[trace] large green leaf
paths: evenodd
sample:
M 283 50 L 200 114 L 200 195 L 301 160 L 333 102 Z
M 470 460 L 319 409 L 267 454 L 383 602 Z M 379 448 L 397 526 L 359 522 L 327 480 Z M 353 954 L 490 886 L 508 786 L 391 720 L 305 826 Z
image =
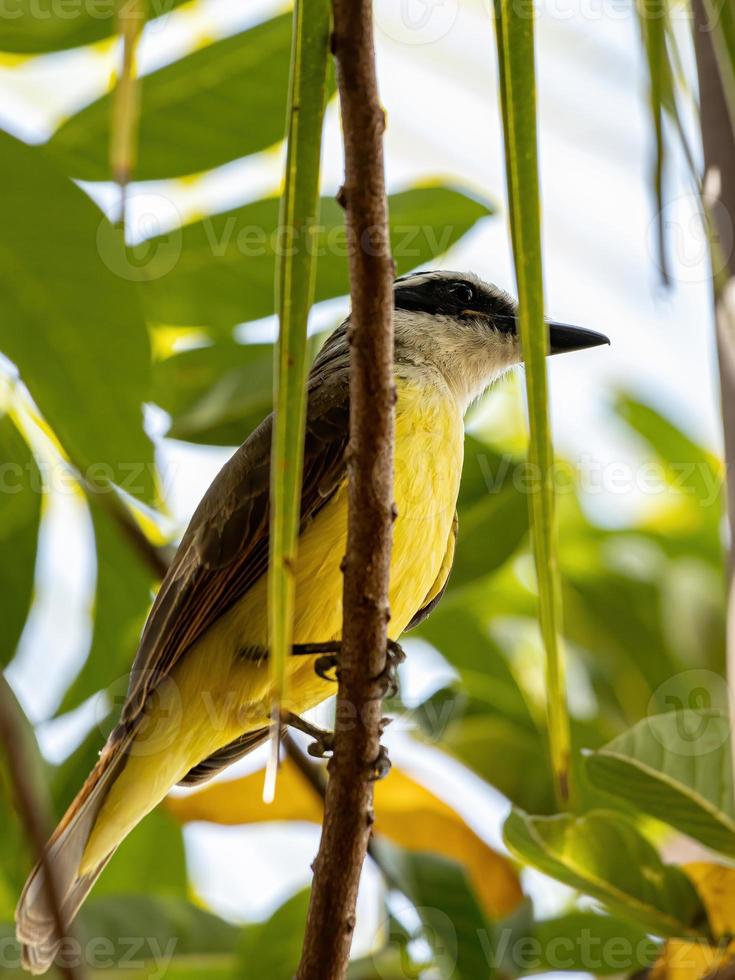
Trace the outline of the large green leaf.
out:
M 248 926 L 244 930 L 238 946 L 237 965 L 233 977 L 262 977 L 271 980 L 292 980 L 299 964 L 309 900 L 309 889 L 297 893 L 276 910 L 271 917 L 262 923 Z
M 121 238 L 87 196 L 50 163 L 44 153 L 0 132 L 0 189 L 4 218 L 0 232 L 0 348 L 17 366 L 37 405 L 75 463 L 95 482 L 113 479 L 130 492 L 150 498 L 153 493 L 153 448 L 142 428 L 142 404 L 148 396 L 150 364 L 149 340 L 133 284 L 112 271 L 124 261 Z
M 153 322 L 186 326 L 204 326 L 227 334 L 235 324 L 275 314 L 275 252 L 279 242 L 279 199 L 270 197 L 183 227 L 179 256 L 172 268 L 172 241 L 167 235 L 149 240 L 133 253 L 143 256 L 137 261 L 147 281 L 142 288 L 147 315 Z M 398 275 L 423 264 L 445 251 L 479 220 L 491 213 L 487 205 L 445 186 L 414 188 L 389 197 L 392 251 Z M 320 203 L 320 230 L 316 247 L 318 259 L 315 298 L 319 301 L 348 294 L 349 285 L 343 211 L 332 198 L 323 198 Z
M 521 462 L 508 455 L 501 455 L 485 442 L 468 434 L 465 439 L 463 472 L 458 501 L 459 531 L 454 562 L 447 589 L 449 594 L 480 578 L 485 578 L 501 566 L 518 550 L 528 531 L 528 509 L 526 497 L 520 490 Z
M 203 171 L 264 149 L 283 139 L 287 94 L 291 32 L 291 14 L 285 14 L 226 39 L 215 42 L 140 79 L 141 104 L 138 157 L 135 170 L 136 179 L 145 180 L 176 177 Z M 110 178 L 108 154 L 112 96 L 105 95 L 66 121 L 46 145 L 73 177 L 86 180 L 106 180 Z
M 272 382 L 273 346 L 269 344 L 242 344 L 224 340 L 215 344 L 183 351 L 154 364 L 152 400 L 172 416 L 172 424 L 167 434 L 169 438 L 204 444 L 239 445 L 272 409 Z
M 459 670 L 462 680 L 462 693 L 482 706 L 485 711 L 496 710 L 501 714 L 512 718 L 531 730 L 536 731 L 526 700 L 502 651 L 492 639 L 489 632 L 472 613 L 456 601 L 438 607 L 415 632 L 434 646 L 451 663 Z
M 2 622 L 2 640 L 0 644 L 0 665 L 6 666 L 13 656 L 30 608 L 33 590 L 38 532 L 41 511 L 42 491 L 40 474 L 31 452 L 9 416 L 0 416 L 0 552 L 4 557 L 0 564 L 0 618 Z
M 544 312 L 538 166 L 537 162 L 534 30 L 534 8 L 519 9 L 511 0 L 494 0 L 497 17 L 496 31 L 512 245 L 519 300 L 518 327 L 524 359 L 530 430 L 528 457 L 534 481 L 529 493 L 533 548 L 539 596 L 539 624 L 546 654 L 547 709 L 550 753 L 558 802 L 564 806 L 569 800 L 570 732 L 564 677 L 564 662 L 561 644 L 561 589 L 557 563 L 553 455 L 549 417 L 546 366 L 548 340 Z
M 504 839 L 511 852 L 527 863 L 598 900 L 615 912 L 637 923 L 655 935 L 699 935 L 703 933 L 706 917 L 700 900 L 689 879 L 676 867 L 664 864 L 655 849 L 623 814 L 603 811 L 593 811 L 582 817 L 563 815 L 548 817 L 532 816 L 514 809 L 504 826 Z
M 544 736 L 515 719 L 492 713 L 483 715 L 478 713 L 449 724 L 441 743 L 442 747 L 497 789 L 515 804 L 539 813 L 552 813 L 555 809 L 553 782 L 548 765 L 548 746 Z
M 92 643 L 86 660 L 79 673 L 64 696 L 58 711 L 62 713 L 76 707 L 92 695 L 106 688 L 128 674 L 136 652 L 140 635 L 151 600 L 152 589 L 155 583 L 149 567 L 123 536 L 119 528 L 95 498 L 90 498 L 90 507 L 94 527 L 97 561 L 97 576 Z
M 519 955 L 515 964 L 521 977 L 530 972 L 570 971 L 590 973 L 596 976 L 627 974 L 652 967 L 661 947 L 651 939 L 642 927 L 620 918 L 587 911 L 573 911 L 557 917 L 538 921 L 534 924 L 529 944 L 525 945 L 530 959 L 523 961 L 523 940 L 515 946 Z
M 587 771 L 592 782 L 607 792 L 625 799 L 646 813 L 658 818 L 716 850 L 735 857 L 735 816 L 730 745 L 730 725 L 726 714 L 716 711 L 680 709 L 646 718 L 587 758 Z
M 113 0 L 89 0 L 72 4 L 60 4 L 54 0 L 14 0 L 13 4 L 5 9 L 4 15 L 0 20 L 0 50 L 5 52 L 38 54 L 71 48 L 92 43 L 111 36 L 116 30 L 116 13 L 117 3 Z M 150 0 L 148 14 L 149 18 L 163 17 L 185 0 Z

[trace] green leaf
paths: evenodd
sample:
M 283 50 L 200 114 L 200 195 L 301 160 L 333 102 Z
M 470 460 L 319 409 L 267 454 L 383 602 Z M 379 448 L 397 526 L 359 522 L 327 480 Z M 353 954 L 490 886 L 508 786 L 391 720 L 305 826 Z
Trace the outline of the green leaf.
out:
M 546 676 L 549 743 L 558 801 L 564 806 L 569 798 L 570 731 L 564 680 L 564 663 L 560 640 L 561 626 L 560 583 L 556 558 L 553 454 L 549 419 L 546 369 L 547 329 L 544 318 L 539 191 L 536 138 L 534 19 L 532 7 L 521 9 L 509 0 L 496 0 L 498 57 L 501 79 L 501 95 L 512 244 L 519 298 L 519 330 L 524 362 L 530 427 L 529 462 L 532 474 L 537 475 L 529 494 L 533 545 L 539 596 L 539 623 L 546 653 Z
M 704 516 L 719 524 L 721 509 L 722 474 L 717 458 L 695 442 L 669 420 L 650 406 L 626 395 L 619 395 L 616 401 L 616 412 L 631 429 L 639 435 L 667 467 L 673 487 L 682 494 L 690 497 L 697 507 L 704 509 Z
M 462 680 L 462 690 L 470 698 L 482 704 L 486 711 L 494 707 L 500 714 L 511 717 L 535 732 L 535 727 L 525 698 L 502 651 L 493 641 L 488 630 L 473 614 L 459 603 L 448 603 L 439 606 L 416 631 L 416 635 L 426 639 L 452 664 L 459 670 Z
M 655 849 L 623 814 L 603 811 L 593 811 L 581 817 L 566 815 L 535 817 L 514 809 L 504 825 L 504 838 L 508 847 L 515 856 L 568 885 L 600 901 L 614 912 L 637 923 L 653 934 L 664 936 L 700 935 L 706 918 L 701 902 L 688 878 L 678 868 L 663 863 Z
M 40 473 L 30 450 L 9 416 L 0 416 L 0 552 L 6 556 L 12 556 L 12 563 L 6 560 L 0 563 L 0 618 L 2 622 L 2 644 L 0 648 L 0 665 L 6 666 L 13 657 L 30 609 L 33 593 L 38 533 L 41 512 L 42 490 Z
M 193 955 L 230 953 L 234 951 L 240 932 L 237 927 L 184 900 L 143 894 L 131 894 L 92 898 L 83 908 L 76 931 L 80 941 L 84 946 L 98 936 L 112 939 L 115 949 L 109 955 L 116 962 L 131 952 L 129 937 L 136 937 L 139 946 L 133 958 L 137 960 L 155 957 L 157 951 L 173 950 L 177 957 Z
M 230 341 L 223 341 L 212 345 L 184 351 L 154 363 L 152 400 L 172 416 L 172 424 L 167 434 L 169 438 L 204 444 L 239 445 L 272 409 L 273 344 L 241 344 Z
M 502 456 L 486 443 L 469 435 L 465 437 L 465 457 L 458 501 L 459 530 L 455 558 L 447 588 L 449 594 L 481 578 L 485 578 L 504 564 L 519 548 L 524 541 L 528 530 L 528 507 L 525 495 L 519 490 L 522 464 L 507 454 Z
M 65 694 L 57 713 L 63 713 L 76 707 L 93 694 L 105 689 L 123 676 L 127 677 L 136 652 L 141 632 L 150 604 L 155 580 L 148 566 L 131 546 L 99 501 L 92 496 L 89 500 L 94 529 L 97 561 L 97 576 L 92 643 L 86 660 L 79 673 Z
M 16 364 L 35 401 L 72 460 L 96 483 L 112 479 L 139 497 L 153 497 L 153 448 L 142 427 L 142 404 L 148 396 L 150 364 L 149 340 L 133 284 L 114 272 L 124 260 L 120 236 L 81 190 L 57 171 L 42 152 L 0 132 L 0 183 L 4 217 L 0 237 L 0 349 Z
M 527 948 L 531 958 L 527 963 L 533 962 L 532 970 L 524 969 L 525 964 L 520 958 L 516 964 L 520 975 L 532 972 L 572 971 L 589 973 L 599 976 L 632 973 L 652 967 L 660 948 L 641 927 L 617 917 L 584 911 L 574 911 L 564 915 L 536 922 Z M 517 948 L 520 953 L 523 948 L 523 939 Z
M 309 901 L 309 888 L 299 892 L 278 908 L 269 919 L 262 923 L 248 926 L 244 930 L 238 948 L 236 969 L 232 976 L 238 978 L 251 975 L 255 963 L 257 967 L 257 976 L 272 980 L 292 980 L 299 963 Z
M 286 233 L 286 247 L 278 250 L 276 279 L 279 331 L 274 360 L 274 424 L 271 456 L 270 495 L 271 519 L 269 541 L 268 594 L 268 617 L 270 648 L 269 671 L 272 683 L 274 765 L 267 774 L 274 780 L 277 767 L 281 703 L 286 694 L 286 666 L 293 642 L 296 579 L 294 572 L 299 531 L 306 413 L 307 333 L 309 314 L 314 296 L 322 127 L 326 101 L 331 18 L 328 0 L 296 0 L 294 7 L 293 38 L 287 130 L 287 153 L 285 183 L 279 220 L 280 233 Z M 275 791 L 268 779 L 269 792 Z
M 514 804 L 545 814 L 554 812 L 555 805 L 553 781 L 548 764 L 548 748 L 545 738 L 538 732 L 512 718 L 489 713 L 468 716 L 449 725 L 440 745 L 506 796 Z
M 0 20 L 0 51 L 13 53 L 40 54 L 90 44 L 111 36 L 116 32 L 116 3 L 112 0 L 86 0 L 82 3 L 60 5 L 54 0 L 16 0 Z M 163 17 L 186 0 L 151 0 L 149 7 L 149 18 Z
M 214 42 L 140 79 L 139 152 L 135 170 L 136 180 L 171 178 L 208 170 L 224 163 L 265 149 L 282 139 L 288 81 L 291 28 L 291 15 L 286 13 L 233 36 Z M 46 145 L 73 178 L 94 181 L 111 179 L 108 153 L 112 96 L 105 95 L 66 121 Z
M 386 863 L 399 887 L 414 905 L 422 923 L 421 936 L 431 945 L 438 974 L 444 980 L 482 980 L 492 975 L 492 937 L 488 922 L 474 894 L 463 869 L 453 861 L 427 853 L 412 853 L 381 840 L 374 843 L 381 856 L 381 864 Z
M 697 711 L 677 706 L 675 711 L 646 718 L 587 758 L 586 763 L 590 780 L 602 789 L 633 804 L 642 811 L 663 821 L 714 849 L 735 857 L 735 816 L 730 745 L 730 724 L 725 713 L 709 710 Z
M 204 327 L 225 335 L 239 323 L 275 314 L 275 252 L 279 237 L 279 198 L 269 198 L 189 224 L 182 229 L 180 244 L 168 235 L 157 236 L 134 250 L 141 276 L 147 279 L 141 290 L 149 319 L 156 323 Z M 479 220 L 491 213 L 488 206 L 446 186 L 414 188 L 389 197 L 392 252 L 397 276 L 423 264 L 448 249 Z M 317 266 L 315 301 L 319 301 L 349 294 L 349 284 L 343 210 L 332 198 L 323 198 L 320 203 L 320 228 L 316 246 Z

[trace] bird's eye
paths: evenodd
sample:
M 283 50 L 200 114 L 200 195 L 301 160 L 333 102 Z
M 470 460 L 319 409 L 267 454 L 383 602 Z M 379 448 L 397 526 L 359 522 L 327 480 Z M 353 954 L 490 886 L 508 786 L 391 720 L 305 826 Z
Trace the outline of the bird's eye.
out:
M 466 308 L 471 306 L 475 298 L 474 291 L 471 286 L 465 283 L 459 283 L 452 286 L 450 291 L 453 300 L 459 305 Z

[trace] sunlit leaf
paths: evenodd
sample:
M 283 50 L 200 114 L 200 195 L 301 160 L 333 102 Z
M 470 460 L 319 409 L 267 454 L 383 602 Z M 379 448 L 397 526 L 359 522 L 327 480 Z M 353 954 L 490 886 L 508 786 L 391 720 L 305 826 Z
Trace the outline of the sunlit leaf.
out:
M 704 934 L 706 920 L 702 903 L 690 881 L 680 869 L 663 863 L 656 850 L 623 814 L 603 811 L 593 811 L 582 817 L 566 815 L 535 817 L 514 809 L 504 826 L 504 840 L 513 854 L 540 870 L 600 901 L 615 913 L 631 919 L 658 936 Z
M 586 759 L 589 778 L 602 789 L 631 802 L 642 811 L 660 819 L 715 849 L 735 856 L 735 815 L 733 807 L 732 767 L 730 760 L 730 724 L 726 714 L 709 710 L 697 711 L 679 708 L 666 714 L 647 717 Z
M 719 864 L 703 862 L 691 862 L 681 867 L 693 883 L 706 909 L 712 933 L 717 940 L 735 934 L 735 869 Z
M 54 0 L 17 0 L 0 20 L 0 50 L 5 52 L 39 54 L 90 44 L 109 37 L 115 33 L 115 13 L 117 5 L 115 0 L 89 0 L 71 5 L 60 5 Z M 163 17 L 185 0 L 149 0 L 148 19 Z M 155 28 L 160 29 L 162 21 Z
M 143 180 L 167 178 L 203 171 L 264 149 L 282 139 L 286 105 L 292 15 L 284 14 L 233 36 L 213 43 L 141 78 L 141 109 L 136 179 Z M 66 121 L 46 145 L 72 177 L 87 180 L 106 180 L 111 178 L 108 157 L 111 97 L 107 94 Z
M 719 969 L 725 977 L 727 973 L 726 968 L 732 964 L 735 959 L 735 944 L 730 944 L 727 948 L 717 947 L 701 940 L 697 942 L 674 939 L 669 939 L 661 955 L 652 968 L 650 974 L 652 980 L 702 980 L 706 978 L 719 976 Z

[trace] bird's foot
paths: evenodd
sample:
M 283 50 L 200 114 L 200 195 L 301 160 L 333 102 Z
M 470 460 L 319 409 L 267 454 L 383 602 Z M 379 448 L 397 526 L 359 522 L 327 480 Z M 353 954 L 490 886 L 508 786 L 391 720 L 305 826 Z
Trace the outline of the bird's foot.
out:
M 316 758 L 325 758 L 332 753 L 334 746 L 334 733 L 313 725 L 294 713 L 288 712 L 285 718 L 286 724 L 314 739 L 307 747 L 308 754 Z
M 334 750 L 335 733 L 324 730 L 310 723 L 295 713 L 287 712 L 284 718 L 285 723 L 290 726 L 314 739 L 307 747 L 307 751 L 310 756 L 320 759 L 330 758 Z M 388 752 L 385 746 L 381 745 L 375 762 L 371 765 L 368 777 L 371 781 L 377 781 L 386 777 L 390 771 L 391 764 Z M 385 726 L 391 721 L 387 718 L 383 718 L 381 724 L 381 735 Z
M 332 681 L 339 680 L 339 654 L 341 650 L 341 641 L 327 641 L 322 643 L 295 644 L 292 648 L 293 655 L 303 655 L 318 656 L 314 666 L 315 672 L 323 679 Z M 388 639 L 387 643 L 385 668 L 375 679 L 381 686 L 381 696 L 394 697 L 398 692 L 398 679 L 397 668 L 405 661 L 406 655 L 398 641 Z

